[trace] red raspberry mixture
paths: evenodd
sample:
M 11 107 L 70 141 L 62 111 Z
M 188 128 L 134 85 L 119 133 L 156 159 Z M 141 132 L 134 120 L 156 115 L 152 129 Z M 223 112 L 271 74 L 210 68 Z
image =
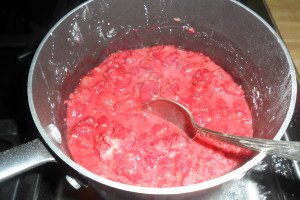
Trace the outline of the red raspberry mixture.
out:
M 82 77 L 79 84 L 70 96 L 67 102 L 67 126 L 68 130 L 67 141 L 72 158 L 79 164 L 98 175 L 116 181 L 128 184 L 152 187 L 166 187 L 179 186 L 199 183 L 225 174 L 240 166 L 251 153 L 247 150 L 214 140 L 198 136 L 195 141 L 188 140 L 178 127 L 172 124 L 141 110 L 143 103 L 152 99 L 163 98 L 175 100 L 181 103 L 191 110 L 197 122 L 204 127 L 237 135 L 252 137 L 253 133 L 251 113 L 244 96 L 244 92 L 223 69 L 202 53 L 183 50 L 172 46 L 155 46 L 153 47 L 123 51 L 112 54 L 102 63 Z

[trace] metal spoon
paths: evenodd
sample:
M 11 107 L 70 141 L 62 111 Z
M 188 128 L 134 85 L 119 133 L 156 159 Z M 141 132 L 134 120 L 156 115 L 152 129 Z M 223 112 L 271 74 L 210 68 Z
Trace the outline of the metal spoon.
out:
M 300 142 L 284 141 L 279 141 L 271 140 L 256 138 L 251 138 L 227 134 L 207 129 L 198 125 L 195 121 L 190 111 L 178 102 L 170 100 L 164 99 L 156 99 L 148 102 L 144 104 L 144 108 L 151 113 L 161 117 L 162 118 L 175 124 L 185 132 L 189 138 L 194 139 L 197 133 L 199 132 L 208 137 L 212 137 L 235 145 L 271 155 L 276 155 L 280 157 L 300 161 Z

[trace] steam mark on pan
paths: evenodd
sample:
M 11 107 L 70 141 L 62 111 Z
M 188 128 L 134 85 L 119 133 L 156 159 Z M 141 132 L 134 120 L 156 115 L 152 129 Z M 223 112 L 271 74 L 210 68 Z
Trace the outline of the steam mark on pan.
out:
M 144 4 L 145 15 L 146 19 L 146 24 L 149 25 L 149 14 L 147 6 Z
M 75 42 L 79 43 L 82 42 L 83 37 L 81 33 L 81 31 L 76 21 L 75 20 L 74 24 L 70 24 L 73 26 L 71 32 L 72 38 Z
M 38 61 L 37 66 L 40 68 L 43 79 L 45 82 L 47 89 L 51 88 L 50 87 L 44 72 L 42 65 L 41 66 L 40 61 Z
M 91 17 L 90 10 L 89 12 L 89 7 L 86 5 L 84 8 L 82 15 L 82 19 L 85 21 L 89 18 Z
M 96 28 L 96 30 L 98 33 L 100 38 L 102 38 L 105 42 L 106 38 L 103 32 L 102 28 L 100 24 L 101 22 L 100 21 L 96 22 L 100 25 Z M 102 24 L 104 24 L 104 22 L 102 19 Z M 100 42 L 102 41 L 97 41 Z
M 114 37 L 114 35 L 115 37 L 117 33 L 115 29 L 113 28 L 111 28 L 107 33 L 107 37 L 110 38 Z

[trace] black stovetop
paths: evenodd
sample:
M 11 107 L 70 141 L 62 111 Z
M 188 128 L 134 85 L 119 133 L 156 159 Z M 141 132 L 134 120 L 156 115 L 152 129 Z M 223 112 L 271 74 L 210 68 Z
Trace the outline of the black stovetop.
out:
M 39 43 L 50 28 L 65 14 L 73 8 L 83 2 L 83 0 L 50 0 L 46 1 L 34 0 L 10 0 L 0 7 L 0 21 L 1 25 L 0 34 L 0 65 L 1 69 L 0 78 L 0 151 L 10 148 L 19 144 L 24 143 L 38 137 L 38 132 L 34 124 L 30 114 L 27 102 L 27 77 L 31 61 L 34 53 Z M 242 178 L 226 186 L 222 195 L 222 199 L 242 199 L 246 200 L 250 199 L 267 200 L 271 199 L 280 200 L 293 200 L 300 199 L 300 176 L 299 163 L 279 158 L 273 156 L 267 157 L 259 164 L 250 171 Z M 82 188 L 78 190 L 73 189 L 66 181 L 64 172 L 55 164 L 49 164 L 30 171 L 0 184 L 0 199 L 11 200 L 41 200 L 68 199 L 72 200 L 89 199 L 101 199 L 92 188 Z M 300 136 L 297 132 L 300 128 L 300 98 L 297 98 L 297 103 L 293 119 L 284 137 L 283 138 L 300 141 Z M 276 29 L 273 24 L 267 9 L 263 0 L 239 0 L 251 8 L 261 16 Z

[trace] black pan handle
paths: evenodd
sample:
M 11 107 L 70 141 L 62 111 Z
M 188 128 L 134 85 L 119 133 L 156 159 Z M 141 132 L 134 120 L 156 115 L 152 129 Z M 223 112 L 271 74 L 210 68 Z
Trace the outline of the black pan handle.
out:
M 0 182 L 6 180 L 24 172 L 39 166 L 49 162 L 57 162 L 54 158 L 45 147 L 39 139 L 34 140 L 29 142 L 15 147 L 6 151 L 0 152 Z

